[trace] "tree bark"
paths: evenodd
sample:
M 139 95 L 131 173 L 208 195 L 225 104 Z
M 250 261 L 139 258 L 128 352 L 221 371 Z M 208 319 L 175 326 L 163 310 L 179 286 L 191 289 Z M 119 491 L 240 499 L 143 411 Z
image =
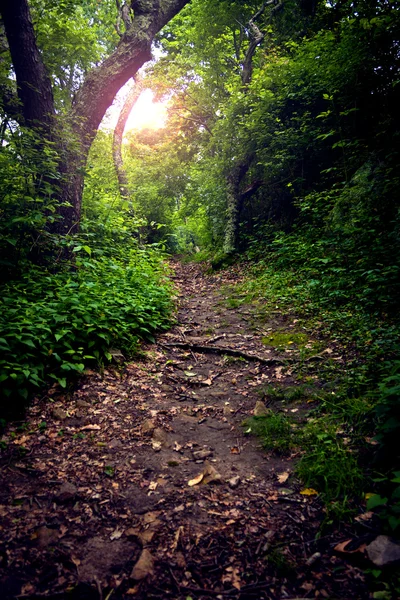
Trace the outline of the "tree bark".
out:
M 190 0 L 136 0 L 130 3 L 134 15 L 114 52 L 98 67 L 90 71 L 74 100 L 70 116 L 65 124 L 70 132 L 70 139 L 64 141 L 55 124 L 55 111 L 51 85 L 38 49 L 30 16 L 27 0 L 0 0 L 0 9 L 12 58 L 23 115 L 26 125 L 33 128 L 42 129 L 51 141 L 55 140 L 60 151 L 60 171 L 63 176 L 60 193 L 60 207 L 58 211 L 59 220 L 53 222 L 53 231 L 64 234 L 79 230 L 84 171 L 89 150 L 98 128 L 105 113 L 119 90 L 130 78 L 134 76 L 143 64 L 151 59 L 151 44 L 156 34 L 166 24 L 187 4 Z
M 227 214 L 227 222 L 224 239 L 223 250 L 226 254 L 231 254 L 237 251 L 238 245 L 240 217 L 246 195 L 240 193 L 240 185 L 250 167 L 253 156 L 250 153 L 243 158 L 236 160 L 226 180 Z M 273 6 L 270 17 L 271 19 L 273 14 L 282 7 L 282 0 L 267 0 L 262 4 L 260 8 L 250 19 L 247 26 L 250 38 L 249 44 L 242 65 L 241 81 L 245 90 L 251 82 L 253 67 L 253 58 L 257 48 L 264 39 L 264 35 L 260 30 L 256 24 L 257 19 L 262 15 L 267 7 Z
M 54 123 L 55 111 L 51 82 L 44 65 L 37 45 L 29 10 L 26 0 L 0 0 L 0 9 L 7 38 L 12 61 L 17 80 L 17 93 L 20 101 L 21 115 L 27 126 L 43 132 L 50 137 Z
M 240 185 L 250 167 L 252 157 L 248 156 L 244 161 L 236 163 L 227 178 L 227 224 L 225 234 L 223 249 L 225 254 L 232 254 L 237 250 L 238 244 L 240 217 L 241 210 L 243 206 L 243 200 L 240 191 Z
M 114 164 L 117 175 L 120 193 L 123 199 L 129 200 L 131 196 L 129 191 L 127 175 L 123 164 L 122 151 L 122 145 L 123 135 L 127 120 L 142 91 L 142 82 L 140 77 L 136 77 L 135 81 L 128 93 L 120 112 L 117 124 L 114 130 L 112 150 Z

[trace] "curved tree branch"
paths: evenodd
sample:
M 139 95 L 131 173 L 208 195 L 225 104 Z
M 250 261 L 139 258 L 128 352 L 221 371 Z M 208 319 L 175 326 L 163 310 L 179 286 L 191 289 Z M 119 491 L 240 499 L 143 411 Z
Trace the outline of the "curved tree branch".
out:
M 114 130 L 113 139 L 112 150 L 114 165 L 116 170 L 121 197 L 125 199 L 129 199 L 130 195 L 128 187 L 128 179 L 123 165 L 122 150 L 122 143 L 123 135 L 127 120 L 143 89 L 141 77 L 136 77 L 134 83 L 128 93 L 120 112 L 117 124 Z

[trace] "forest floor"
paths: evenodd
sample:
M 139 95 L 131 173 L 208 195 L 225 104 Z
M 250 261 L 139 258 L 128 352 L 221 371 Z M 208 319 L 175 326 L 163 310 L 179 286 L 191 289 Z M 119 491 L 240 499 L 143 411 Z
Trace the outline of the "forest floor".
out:
M 56 386 L 30 406 L 24 422 L 11 424 L 3 437 L 3 457 L 0 466 L 0 598 L 62 598 L 108 600 L 120 598 L 192 600 L 209 599 L 370 598 L 361 566 L 340 552 L 340 544 L 350 537 L 346 528 L 321 530 L 324 508 L 313 490 L 304 490 L 292 472 L 298 452 L 280 456 L 263 450 L 258 439 L 247 434 L 243 421 L 264 408 L 266 385 L 296 386 L 296 379 L 281 353 L 263 343 L 266 333 L 296 330 L 296 319 L 275 312 L 269 321 L 258 323 L 256 307 L 228 308 L 223 285 L 235 286 L 244 275 L 237 267 L 208 276 L 200 265 L 176 263 L 174 279 L 178 292 L 177 324 L 153 344 L 144 345 L 141 357 L 98 373 L 89 371 L 70 394 L 63 394 Z M 288 411 L 302 419 L 310 407 L 303 398 L 278 407 L 274 399 L 267 408 Z

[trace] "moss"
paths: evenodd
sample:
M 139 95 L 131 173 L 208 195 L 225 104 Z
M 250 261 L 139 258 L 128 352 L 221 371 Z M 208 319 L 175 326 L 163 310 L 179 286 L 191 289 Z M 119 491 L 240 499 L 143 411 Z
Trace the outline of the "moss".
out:
M 274 347 L 288 347 L 294 345 L 299 348 L 303 348 L 308 341 L 308 336 L 304 333 L 294 332 L 275 331 L 270 333 L 272 334 L 262 338 L 263 344 Z

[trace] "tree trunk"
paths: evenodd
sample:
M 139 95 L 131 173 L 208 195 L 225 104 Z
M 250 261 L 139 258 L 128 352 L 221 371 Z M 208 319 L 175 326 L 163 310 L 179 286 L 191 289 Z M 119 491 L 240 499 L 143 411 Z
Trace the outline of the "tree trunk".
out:
M 226 254 L 232 254 L 237 250 L 238 246 L 240 216 L 246 195 L 240 193 L 240 185 L 250 167 L 253 156 L 250 153 L 242 159 L 237 159 L 230 171 L 226 181 L 227 213 L 227 222 L 224 239 L 223 249 Z M 270 16 L 270 18 L 283 6 L 283 0 L 267 0 L 262 5 L 258 11 L 252 16 L 248 23 L 248 29 L 250 37 L 249 45 L 242 63 L 242 71 L 241 78 L 244 89 L 246 89 L 251 81 L 253 66 L 253 58 L 257 48 L 264 39 L 264 35 L 256 25 L 256 21 L 264 12 L 267 7 L 273 6 Z
M 50 137 L 55 115 L 54 102 L 50 78 L 47 73 L 37 46 L 33 27 L 28 6 L 26 0 L 0 0 L 0 12 L 2 17 L 12 61 L 17 80 L 17 91 L 24 124 Z
M 223 249 L 224 253 L 231 254 L 237 250 L 238 244 L 238 236 L 241 210 L 243 206 L 244 197 L 240 192 L 240 185 L 248 171 L 252 159 L 248 157 L 245 162 L 239 163 L 234 166 L 227 178 L 227 223 L 225 233 Z
M 151 44 L 156 34 L 167 23 L 187 4 L 190 0 L 137 0 L 130 2 L 135 17 L 127 24 L 127 28 L 114 52 L 99 66 L 90 72 L 76 95 L 68 122 L 62 124 L 70 133 L 68 140 L 57 128 L 55 122 L 55 112 L 51 86 L 36 43 L 34 31 L 30 17 L 27 0 L 0 0 L 0 9 L 11 54 L 18 87 L 18 95 L 22 105 L 22 115 L 27 126 L 34 128 L 40 131 L 60 149 L 60 171 L 63 176 L 59 195 L 60 205 L 58 212 L 59 219 L 53 223 L 52 231 L 64 234 L 79 230 L 84 171 L 89 150 L 97 130 L 106 111 L 111 104 L 120 88 L 135 74 L 145 62 L 151 59 Z
M 117 175 L 120 193 L 122 198 L 129 200 L 131 196 L 129 191 L 127 175 L 123 164 L 122 151 L 122 145 L 123 135 L 127 120 L 142 91 L 142 82 L 140 77 L 137 77 L 134 83 L 128 93 L 119 115 L 118 121 L 114 130 L 112 150 L 114 164 Z

